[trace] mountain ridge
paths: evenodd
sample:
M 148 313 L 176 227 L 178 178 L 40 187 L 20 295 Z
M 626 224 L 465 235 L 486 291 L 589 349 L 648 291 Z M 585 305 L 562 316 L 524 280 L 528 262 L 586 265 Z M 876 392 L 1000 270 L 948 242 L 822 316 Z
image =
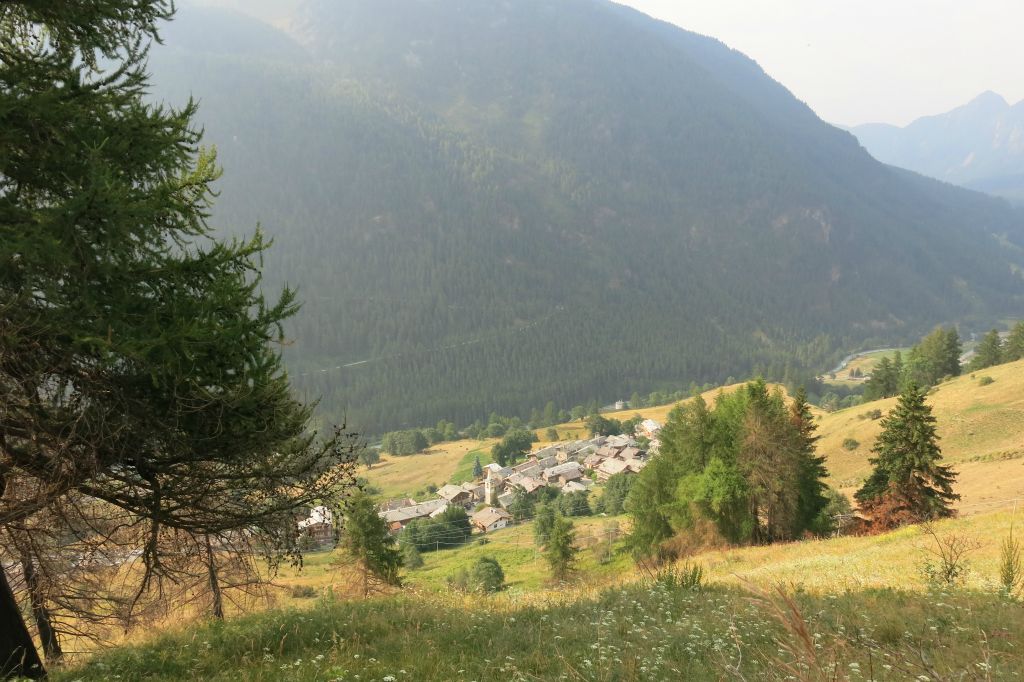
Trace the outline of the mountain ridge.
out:
M 1012 105 L 998 93 L 986 91 L 965 104 L 943 113 L 921 117 L 905 126 L 873 123 L 850 128 L 870 153 L 884 163 L 902 167 L 948 182 L 1009 199 L 1019 203 L 1024 201 L 1024 99 Z
M 586 399 L 721 380 L 743 367 L 781 378 L 787 364 L 818 366 L 838 348 L 913 336 L 940 320 L 983 323 L 1022 300 L 1024 217 L 994 201 L 876 163 L 849 133 L 827 125 L 749 59 L 717 42 L 605 2 L 372 2 L 306 3 L 302 58 L 255 56 L 246 44 L 229 53 L 176 46 L 172 31 L 152 56 L 157 98 L 175 102 L 192 93 L 201 98 L 200 118 L 226 169 L 213 221 L 234 232 L 262 222 L 276 242 L 267 259 L 266 284 L 297 283 L 306 305 L 294 323 L 286 356 L 297 385 L 309 397 L 322 396 L 325 419 L 346 417 L 364 431 L 422 425 L 444 417 L 464 423 L 490 413 L 521 414 L 551 398 L 565 408 Z

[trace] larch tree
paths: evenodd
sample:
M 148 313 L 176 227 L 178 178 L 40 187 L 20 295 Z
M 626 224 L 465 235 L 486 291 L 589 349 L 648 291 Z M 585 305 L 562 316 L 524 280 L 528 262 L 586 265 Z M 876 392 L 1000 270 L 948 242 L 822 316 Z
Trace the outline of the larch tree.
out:
M 574 570 L 579 549 L 575 544 L 575 528 L 573 522 L 559 514 L 553 520 L 543 554 L 551 569 L 553 578 L 557 580 L 565 580 Z
M 166 0 L 7 0 L 0 4 L 0 533 L 16 538 L 31 533 L 46 550 L 24 562 L 0 546 L 0 632 L 0 676 L 42 677 L 45 673 L 11 584 L 31 586 L 45 569 L 52 577 L 40 615 L 66 604 L 74 588 L 72 576 L 43 565 L 86 546 L 120 544 L 115 560 L 136 562 L 133 604 L 174 567 L 167 557 L 182 551 L 174 538 L 243 535 L 275 557 L 296 549 L 295 510 L 336 499 L 352 481 L 352 440 L 341 431 L 319 438 L 310 431 L 311 408 L 294 400 L 279 354 L 284 322 L 298 309 L 294 293 L 286 289 L 275 300 L 264 297 L 259 280 L 264 237 L 226 242 L 216 238 L 207 222 L 217 168 L 213 154 L 199 149 L 200 134 L 191 124 L 197 107 L 190 102 L 177 109 L 145 103 L 147 46 L 158 37 L 157 24 L 170 18 L 174 7 Z
M 1007 339 L 1005 346 L 1005 362 L 1011 362 L 1024 359 L 1024 320 L 1014 325 Z
M 979 343 L 969 364 L 969 370 L 974 371 L 1000 364 L 1004 361 L 1003 357 L 1004 351 L 1001 337 L 996 329 L 992 329 L 985 335 Z
M 385 520 L 380 516 L 372 499 L 364 493 L 358 493 L 350 498 L 345 508 L 344 521 L 344 532 L 341 544 L 356 564 L 361 595 L 365 597 L 384 586 L 397 586 L 401 584 L 399 572 L 403 564 L 403 556 L 396 544 L 395 538 L 389 531 Z
M 870 460 L 875 469 L 855 495 L 862 512 L 872 518 L 872 527 L 881 530 L 905 524 L 953 516 L 955 512 L 951 505 L 961 497 L 952 490 L 957 475 L 950 466 L 941 464 L 942 457 L 935 425 L 936 421 L 925 401 L 925 393 L 911 382 L 900 394 L 896 407 L 881 421 L 882 431 L 872 449 L 876 456 Z

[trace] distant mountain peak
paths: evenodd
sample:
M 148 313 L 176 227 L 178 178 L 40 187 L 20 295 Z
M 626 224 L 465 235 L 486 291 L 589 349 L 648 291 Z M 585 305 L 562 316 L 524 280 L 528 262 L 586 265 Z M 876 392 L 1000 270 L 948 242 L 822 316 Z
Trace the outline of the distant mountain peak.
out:
M 1010 106 L 1006 99 L 1000 94 L 990 90 L 987 90 L 970 101 L 966 106 L 970 108 L 1003 109 Z
M 873 125 L 858 126 L 852 130 L 867 150 L 880 161 L 974 189 L 998 195 L 1017 202 L 1024 202 L 1024 102 L 1011 106 L 1003 96 L 993 91 L 985 91 L 965 104 L 944 113 L 922 117 L 902 128 Z

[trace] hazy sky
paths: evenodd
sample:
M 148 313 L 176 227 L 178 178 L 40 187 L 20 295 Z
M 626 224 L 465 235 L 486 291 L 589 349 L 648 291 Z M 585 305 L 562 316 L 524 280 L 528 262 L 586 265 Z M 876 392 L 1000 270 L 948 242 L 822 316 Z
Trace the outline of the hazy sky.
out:
M 1012 103 L 1024 100 L 1024 0 L 618 0 L 653 16 L 718 39 L 756 60 L 762 67 L 829 122 L 849 125 L 878 121 L 903 125 L 920 116 L 939 113 L 961 105 L 987 89 L 996 91 Z
M 1024 98 L 1024 0 L 617 0 L 643 12 L 691 30 L 718 38 L 756 60 L 762 67 L 829 122 L 848 125 L 879 121 L 903 125 L 920 116 L 940 113 L 961 105 L 986 90 L 994 90 L 1014 104 Z M 192 2 L 230 6 L 270 21 L 287 15 L 300 0 L 186 0 Z

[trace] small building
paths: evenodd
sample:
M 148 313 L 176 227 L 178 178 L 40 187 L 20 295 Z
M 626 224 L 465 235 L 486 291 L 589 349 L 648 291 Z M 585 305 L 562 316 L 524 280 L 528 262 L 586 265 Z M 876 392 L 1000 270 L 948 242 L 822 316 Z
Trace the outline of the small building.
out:
M 446 500 L 449 504 L 462 506 L 464 507 L 473 505 L 472 493 L 461 486 L 450 484 L 446 484 L 439 489 L 437 493 L 440 497 Z
M 589 471 L 596 470 L 606 458 L 594 453 L 589 455 L 584 459 L 583 464 L 584 468 Z
M 622 473 L 637 473 L 630 468 L 629 461 L 614 458 L 610 458 L 603 461 L 596 469 L 598 480 L 604 482 L 608 480 L 611 476 Z
M 660 423 L 650 418 L 644 420 L 639 424 L 638 429 L 639 433 L 649 439 L 654 437 L 662 428 Z
M 465 482 L 461 487 L 470 494 L 472 501 L 477 502 L 485 501 L 485 497 L 486 489 L 484 484 L 479 482 Z
M 309 516 L 297 522 L 298 529 L 301 533 L 310 537 L 320 546 L 333 544 L 335 536 L 332 511 L 324 506 L 312 507 Z
M 547 469 L 544 473 L 544 477 L 548 485 L 556 485 L 560 486 L 570 481 L 579 479 L 583 477 L 583 466 L 577 462 L 572 461 Z
M 447 499 L 437 498 L 406 507 L 378 513 L 384 518 L 392 532 L 398 532 L 412 521 L 418 519 L 428 518 L 436 512 L 444 510 L 448 505 Z
M 482 532 L 487 533 L 507 526 L 512 521 L 512 516 L 506 511 L 499 507 L 486 507 L 473 515 L 470 519 L 471 524 Z
M 608 437 L 608 438 L 604 444 L 616 448 L 622 448 L 632 446 L 636 446 L 637 442 L 630 436 L 623 434 Z
M 587 492 L 590 490 L 589 482 L 587 479 L 580 479 L 567 482 L 562 486 L 561 491 L 564 494 L 568 494 L 578 492 Z
M 525 493 L 530 494 L 541 488 L 545 487 L 546 485 L 545 481 L 532 477 L 527 476 L 522 478 L 516 485 L 524 491 Z
M 399 498 L 388 500 L 381 504 L 378 508 L 380 512 L 392 511 L 398 509 L 415 505 L 416 501 L 411 498 Z
M 645 454 L 638 448 L 630 446 L 622 449 L 618 454 L 617 458 L 625 460 L 638 459 L 645 459 Z
M 614 403 L 614 410 L 619 411 L 626 409 L 627 405 L 626 401 L 620 400 Z

